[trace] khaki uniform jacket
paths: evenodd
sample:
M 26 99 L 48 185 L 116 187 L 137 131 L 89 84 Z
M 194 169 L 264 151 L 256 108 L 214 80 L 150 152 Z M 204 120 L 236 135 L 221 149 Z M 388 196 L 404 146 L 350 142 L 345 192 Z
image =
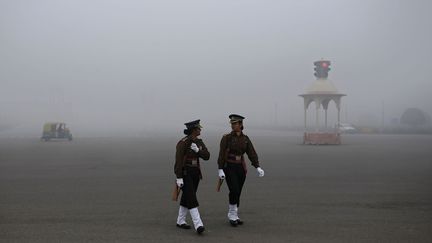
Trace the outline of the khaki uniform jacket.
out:
M 242 133 L 238 136 L 235 132 L 230 132 L 232 133 L 226 134 L 222 138 L 220 144 L 220 148 L 218 160 L 218 168 L 223 169 L 227 161 L 228 154 L 232 154 L 238 156 L 243 156 L 244 153 L 246 153 L 251 163 L 255 168 L 259 167 L 259 163 L 258 156 L 251 141 L 248 136 Z
M 174 168 L 174 172 L 177 178 L 183 178 L 183 170 L 185 166 L 186 159 L 196 159 L 201 158 L 205 160 L 209 160 L 210 156 L 210 154 L 207 148 L 201 139 L 196 138 L 194 141 L 190 136 L 186 136 L 177 143 L 176 150 L 175 163 Z M 192 143 L 194 143 L 198 146 L 199 150 L 196 154 L 190 147 Z

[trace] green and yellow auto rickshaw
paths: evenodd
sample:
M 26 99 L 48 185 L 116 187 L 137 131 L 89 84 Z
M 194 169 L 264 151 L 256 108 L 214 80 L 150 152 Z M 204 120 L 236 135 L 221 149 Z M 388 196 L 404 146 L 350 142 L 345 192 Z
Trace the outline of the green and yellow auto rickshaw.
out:
M 69 129 L 70 128 L 67 128 L 65 123 L 59 122 L 55 122 L 53 123 L 45 123 L 43 127 L 43 133 L 41 139 L 41 140 L 48 141 L 52 139 L 68 139 L 70 142 L 72 139 L 72 135 Z

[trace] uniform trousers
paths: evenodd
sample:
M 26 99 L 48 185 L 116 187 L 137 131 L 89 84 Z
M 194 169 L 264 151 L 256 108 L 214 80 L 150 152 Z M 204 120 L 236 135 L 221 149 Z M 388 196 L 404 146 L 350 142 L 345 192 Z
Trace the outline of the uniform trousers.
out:
M 183 182 L 184 184 L 182 188 L 182 194 L 180 202 L 180 205 L 189 209 L 192 209 L 198 207 L 199 205 L 196 194 L 200 180 L 200 169 L 197 167 L 185 167 L 183 171 Z
M 227 184 L 229 189 L 229 204 L 233 205 L 237 205 L 238 208 L 240 204 L 240 197 L 242 190 L 246 177 L 246 172 L 243 166 L 243 164 L 239 163 L 231 163 L 227 162 L 225 167 L 224 170 L 225 175 Z

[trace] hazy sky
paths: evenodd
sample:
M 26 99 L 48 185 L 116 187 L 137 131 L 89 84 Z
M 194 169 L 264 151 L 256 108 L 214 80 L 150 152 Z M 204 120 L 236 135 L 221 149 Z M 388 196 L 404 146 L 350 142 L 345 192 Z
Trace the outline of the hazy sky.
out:
M 380 123 L 383 102 L 385 110 L 385 119 L 398 118 L 407 107 L 418 107 L 432 115 L 432 82 L 431 78 L 432 38 L 432 1 L 341 0 L 311 1 L 259 1 L 247 0 L 145 1 L 69 0 L 36 1 L 0 0 L 0 124 L 12 123 L 31 124 L 39 128 L 44 121 L 63 120 L 78 126 L 95 126 L 99 123 L 109 127 L 131 126 L 152 129 L 161 125 L 180 129 L 185 121 L 201 118 L 204 124 L 226 124 L 228 113 L 235 112 L 245 115 L 251 125 L 301 125 L 303 121 L 303 99 L 297 96 L 314 82 L 313 62 L 322 58 L 333 61 L 329 77 L 342 93 L 348 94 L 342 100 L 343 118 L 353 123 Z

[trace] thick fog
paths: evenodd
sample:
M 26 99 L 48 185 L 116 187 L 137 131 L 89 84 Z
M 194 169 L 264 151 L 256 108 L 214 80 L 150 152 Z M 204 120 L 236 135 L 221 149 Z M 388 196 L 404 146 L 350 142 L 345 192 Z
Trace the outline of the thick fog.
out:
M 254 1 L 250 0 L 138 1 L 75 0 L 71 1 L 34 1 L 2 0 L 0 4 L 0 125 L 0 133 L 19 130 L 38 135 L 45 121 L 65 121 L 76 134 L 113 132 L 117 134 L 137 132 L 143 134 L 156 131 L 182 131 L 184 122 L 200 118 L 204 127 L 227 127 L 229 113 L 238 113 L 246 116 L 245 124 L 258 127 L 301 127 L 303 123 L 303 100 L 299 95 L 316 80 L 313 74 L 313 62 L 322 58 L 332 61 L 329 77 L 341 93 L 348 94 L 342 100 L 342 121 L 373 126 L 399 119 L 405 109 L 415 106 L 432 115 L 432 84 L 430 76 L 432 52 L 432 1 L 375 0 L 343 1 Z M 334 118 L 335 109 L 333 103 L 329 114 Z

